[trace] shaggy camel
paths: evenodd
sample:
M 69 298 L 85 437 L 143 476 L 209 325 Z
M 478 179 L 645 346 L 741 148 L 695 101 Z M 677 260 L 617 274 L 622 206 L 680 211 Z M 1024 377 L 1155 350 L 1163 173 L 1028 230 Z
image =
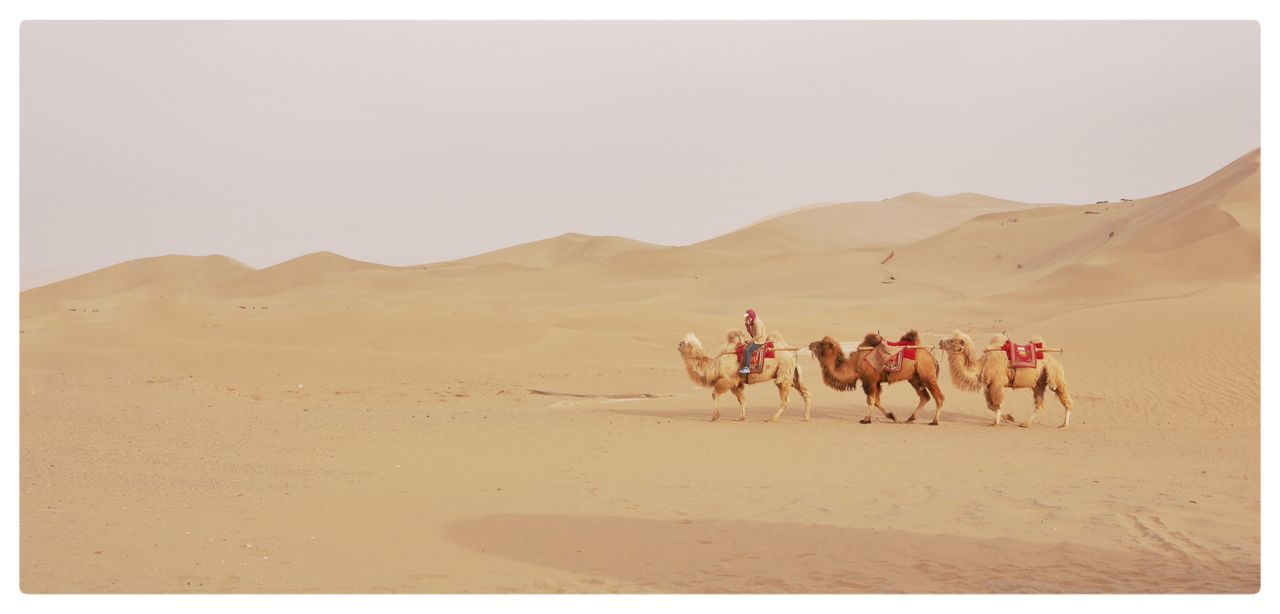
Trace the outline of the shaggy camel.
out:
M 992 426 L 998 426 L 1002 419 L 1014 422 L 1012 415 L 1000 413 L 1005 388 L 1031 388 L 1034 396 L 1034 408 L 1032 414 L 1018 426 L 1029 427 L 1043 408 L 1046 388 L 1054 390 L 1066 413 L 1060 428 L 1068 428 L 1073 403 L 1068 394 L 1064 370 L 1060 363 L 1048 355 L 1038 361 L 1035 368 L 1010 368 L 1008 355 L 1002 351 L 989 351 L 975 346 L 971 338 L 960 331 L 954 331 L 953 336 L 940 342 L 939 347 L 947 351 L 953 385 L 965 391 L 983 391 L 989 409 L 996 413 Z M 1009 339 L 1002 335 L 996 335 L 991 342 L 992 346 L 1001 346 Z M 1032 337 L 1032 343 L 1044 343 L 1041 337 Z
M 867 415 L 859 422 L 866 424 L 871 422 L 871 410 L 873 406 L 878 409 L 890 420 L 896 422 L 895 414 L 885 410 L 880 403 L 882 384 L 890 384 L 906 380 L 919 396 L 919 404 L 906 422 L 914 422 L 922 408 L 929 402 L 931 392 L 936 404 L 935 414 L 931 425 L 938 425 L 941 409 L 945 399 L 938 385 L 940 366 L 927 351 L 918 351 L 915 361 L 904 359 L 901 371 L 880 373 L 863 358 L 871 349 L 859 349 L 853 356 L 846 358 L 839 342 L 829 336 L 810 344 L 809 348 L 821 366 L 824 382 L 831 388 L 842 391 L 855 389 L 860 380 L 867 398 Z M 862 348 L 875 348 L 883 340 L 878 334 L 871 333 L 866 335 L 862 344 Z M 918 333 L 913 330 L 905 334 L 900 340 L 918 343 Z
M 775 359 L 765 359 L 763 373 L 745 375 L 738 373 L 739 365 L 734 351 L 742 335 L 737 331 L 728 331 L 726 345 L 714 354 L 708 354 L 696 336 L 691 332 L 677 346 L 689 376 L 695 384 L 712 388 L 714 414 L 710 420 L 714 421 L 720 418 L 719 398 L 726 391 L 732 392 L 740 404 L 740 415 L 736 420 L 746 420 L 745 398 L 744 389 L 745 385 L 772 381 L 777 385 L 780 397 L 780 408 L 767 422 L 776 421 L 787 408 L 791 389 L 793 385 L 802 395 L 805 405 L 804 421 L 810 420 L 811 396 L 801 377 L 801 372 L 795 352 L 778 352 Z M 775 331 L 766 339 L 780 346 L 786 344 Z

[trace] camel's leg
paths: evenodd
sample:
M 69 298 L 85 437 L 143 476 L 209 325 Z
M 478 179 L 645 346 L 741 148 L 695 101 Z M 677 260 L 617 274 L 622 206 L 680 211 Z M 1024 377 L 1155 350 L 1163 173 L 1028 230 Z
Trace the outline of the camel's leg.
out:
M 936 405 L 935 415 L 930 425 L 939 425 L 939 420 L 940 414 L 945 398 L 941 391 L 936 379 L 926 382 L 931 391 L 935 401 Z
M 878 384 L 872 382 L 864 381 L 863 384 L 863 390 L 866 396 L 867 406 L 867 412 L 864 418 L 859 422 L 863 424 L 868 424 L 872 422 L 873 396 L 873 390 L 878 389 Z
M 1047 381 L 1037 384 L 1033 389 L 1034 406 L 1032 414 L 1025 420 L 1018 425 L 1021 427 L 1026 428 L 1032 425 L 1040 412 L 1044 407 L 1045 394 L 1047 387 Z
M 807 388 L 800 378 L 800 372 L 798 368 L 796 369 L 794 377 L 794 387 L 800 392 L 805 404 L 805 410 L 804 421 L 806 422 L 810 420 L 811 404 L 811 395 Z
M 1060 428 L 1068 428 L 1072 409 L 1072 402 L 1068 394 L 1065 384 L 1060 383 L 1055 391 L 1056 394 L 1060 402 L 1063 406 L 1066 412 L 1063 424 L 1058 427 Z
M 930 396 L 928 391 L 922 382 L 918 379 L 914 378 L 908 381 L 920 398 L 919 403 L 917 407 L 906 421 L 908 423 L 913 423 L 916 419 L 920 410 L 930 401 Z
M 780 402 L 779 408 L 775 414 L 766 420 L 766 422 L 773 422 L 777 420 L 788 407 L 791 385 L 789 381 L 784 380 L 777 383 L 779 392 Z
M 734 420 L 737 421 L 745 421 L 747 420 L 744 389 L 746 384 L 740 382 L 736 388 L 738 392 L 734 394 L 739 398 L 740 412 L 740 416 Z
M 722 394 L 730 388 L 727 382 L 723 379 L 715 382 L 712 387 L 711 395 L 713 399 L 713 410 L 714 412 L 711 421 L 715 421 L 719 419 L 721 415 L 719 408 L 719 399 Z
M 998 383 L 991 383 L 984 392 L 989 409 L 995 413 L 995 417 L 991 426 L 999 426 L 1001 419 L 1000 411 L 1003 400 L 1003 387 Z
M 875 386 L 873 398 L 875 406 L 892 422 L 896 422 L 896 418 L 892 412 L 888 412 L 881 404 L 880 398 L 883 387 L 879 385 Z
M 736 398 L 740 407 L 740 413 L 745 416 L 745 384 L 740 384 L 737 386 L 729 390 Z

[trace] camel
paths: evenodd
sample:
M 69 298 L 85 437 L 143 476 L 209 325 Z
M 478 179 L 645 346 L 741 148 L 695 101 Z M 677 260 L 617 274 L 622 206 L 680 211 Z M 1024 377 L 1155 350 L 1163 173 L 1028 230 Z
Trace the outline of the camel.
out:
M 970 337 L 957 330 L 951 337 L 941 341 L 938 346 L 947 352 L 953 384 L 962 390 L 971 391 L 983 391 L 989 409 L 996 413 L 992 426 L 999 426 L 1002 419 L 1013 422 L 1014 418 L 1009 414 L 1000 414 L 1005 388 L 1031 388 L 1034 396 L 1034 408 L 1032 414 L 1018 426 L 1029 427 L 1043 408 L 1046 388 L 1054 390 L 1066 413 L 1063 423 L 1058 427 L 1066 429 L 1069 425 L 1073 405 L 1068 393 L 1064 370 L 1060 363 L 1049 355 L 1038 361 L 1035 368 L 1010 368 L 1007 354 L 1002 351 L 987 351 L 983 348 L 976 347 Z M 1009 339 L 1003 335 L 996 335 L 990 343 L 994 346 L 1001 346 Z M 1043 343 L 1043 339 L 1037 336 L 1032 338 L 1032 343 Z
M 734 351 L 741 338 L 741 332 L 730 330 L 726 336 L 727 345 L 712 354 L 707 353 L 696 336 L 691 332 L 677 345 L 690 379 L 696 384 L 712 388 L 713 410 L 712 422 L 720 418 L 719 397 L 726 391 L 732 392 L 739 402 L 740 414 L 736 421 L 746 421 L 745 397 L 744 390 L 746 385 L 773 381 L 779 387 L 780 407 L 766 422 L 772 422 L 777 420 L 787 408 L 792 387 L 798 390 L 804 399 L 805 407 L 804 421 L 809 421 L 811 408 L 811 395 L 801 378 L 801 372 L 795 352 L 777 352 L 775 359 L 765 359 L 763 373 L 745 375 L 738 373 L 740 367 Z M 781 346 L 786 344 L 776 331 L 768 335 L 767 340 Z
M 855 389 L 860 380 L 867 398 L 867 414 L 859 423 L 867 424 L 872 422 L 871 411 L 873 406 L 878 409 L 892 422 L 896 422 L 896 416 L 883 408 L 880 401 L 882 385 L 906 380 L 916 392 L 920 400 L 918 405 L 906 422 L 914 422 L 922 408 L 929 402 L 931 392 L 936 404 L 935 415 L 930 425 L 938 425 L 941 408 L 945 400 L 938 384 L 940 366 L 927 351 L 918 351 L 916 360 L 904 360 L 901 371 L 880 373 L 870 364 L 863 359 L 870 349 L 859 349 L 853 356 L 846 358 L 839 342 L 829 336 L 810 344 L 809 348 L 821 366 L 824 382 L 831 388 L 842 391 Z M 862 348 L 875 348 L 883 340 L 878 334 L 868 333 L 861 344 Z M 912 329 L 899 340 L 918 343 L 918 333 Z

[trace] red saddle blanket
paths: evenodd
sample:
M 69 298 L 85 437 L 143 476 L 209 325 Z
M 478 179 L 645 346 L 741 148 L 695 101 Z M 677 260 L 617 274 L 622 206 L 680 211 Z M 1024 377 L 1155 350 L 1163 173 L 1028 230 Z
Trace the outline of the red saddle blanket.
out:
M 1044 359 L 1043 347 L 1043 343 L 1030 343 L 1023 345 L 1015 344 L 1011 341 L 1006 341 L 1002 348 L 1006 353 L 1010 362 L 1010 367 L 1015 368 L 1033 368 L 1037 366 L 1037 361 Z
M 916 355 L 917 349 L 913 348 L 908 348 L 901 351 L 902 357 L 908 360 L 916 360 Z M 916 345 L 916 342 L 908 341 L 885 341 L 886 344 L 891 347 L 898 347 Z
M 761 373 L 763 370 L 765 358 L 775 358 L 774 342 L 768 342 L 754 352 L 753 351 L 751 363 L 749 366 L 751 373 Z M 736 349 L 738 364 L 741 366 L 746 348 L 746 344 L 739 344 Z

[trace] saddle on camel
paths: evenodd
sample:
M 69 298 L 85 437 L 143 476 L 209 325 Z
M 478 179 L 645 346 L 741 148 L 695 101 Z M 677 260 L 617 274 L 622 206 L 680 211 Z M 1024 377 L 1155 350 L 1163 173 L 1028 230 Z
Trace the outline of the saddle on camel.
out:
M 768 341 L 751 354 L 750 364 L 745 366 L 751 374 L 758 374 L 762 373 L 765 365 L 765 359 L 771 359 L 776 357 L 774 341 Z M 747 346 L 747 342 L 741 342 L 736 347 L 737 360 L 739 365 L 743 364 L 744 356 Z
M 1005 352 L 1009 360 L 1009 368 L 1036 368 L 1038 360 L 1044 360 L 1044 342 L 1033 342 L 1026 344 L 1015 344 L 1009 339 L 999 348 Z
M 909 331 L 896 342 L 883 340 L 862 358 L 880 374 L 896 373 L 902 370 L 904 360 L 916 360 L 917 346 L 919 342 L 918 332 L 914 331 Z M 892 348 L 904 348 L 897 350 Z

